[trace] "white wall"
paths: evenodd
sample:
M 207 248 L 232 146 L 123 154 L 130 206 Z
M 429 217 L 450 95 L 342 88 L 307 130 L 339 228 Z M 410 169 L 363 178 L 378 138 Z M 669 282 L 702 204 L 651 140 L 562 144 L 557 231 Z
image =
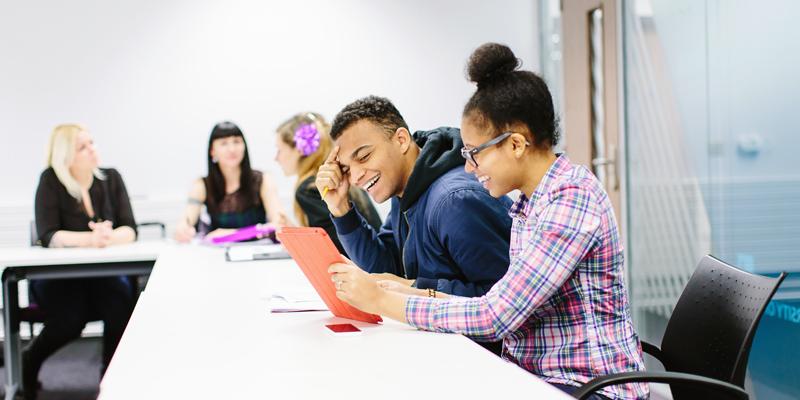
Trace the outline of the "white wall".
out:
M 464 78 L 464 64 L 471 51 L 486 40 L 509 44 L 529 68 L 538 70 L 536 1 L 528 0 L 368 1 L 364 0 L 267 2 L 229 1 L 48 1 L 8 3 L 0 14 L 0 114 L 3 155 L 0 159 L 0 206 L 14 208 L 15 221 L 0 221 L 0 225 L 15 225 L 30 217 L 35 186 L 43 166 L 46 140 L 54 124 L 75 121 L 88 126 L 98 145 L 102 164 L 119 168 L 136 203 L 182 204 L 191 179 L 205 174 L 205 154 L 208 135 L 214 123 L 227 118 L 243 127 L 255 167 L 271 172 L 277 178 L 286 207 L 290 209 L 292 180 L 283 178 L 274 162 L 274 127 L 295 112 L 314 109 L 330 119 L 345 103 L 372 93 L 392 98 L 413 130 L 459 123 L 460 109 L 474 89 Z

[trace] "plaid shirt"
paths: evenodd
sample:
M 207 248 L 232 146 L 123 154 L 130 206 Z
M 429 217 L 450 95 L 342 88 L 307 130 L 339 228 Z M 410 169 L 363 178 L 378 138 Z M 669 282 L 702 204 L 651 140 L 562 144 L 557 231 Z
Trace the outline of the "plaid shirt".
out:
M 632 324 L 623 277 L 623 254 L 611 202 L 601 184 L 585 167 L 573 166 L 565 155 L 560 155 L 548 171 L 529 200 L 523 193 L 509 211 L 513 219 L 510 253 L 511 264 L 505 276 L 483 297 L 475 298 L 454 297 L 446 300 L 410 296 L 406 304 L 407 323 L 420 329 L 458 333 L 484 341 L 504 340 L 503 358 L 517 364 L 548 382 L 579 386 L 593 378 L 608 374 L 644 370 L 641 348 Z M 604 388 L 601 393 L 613 399 L 631 399 L 648 398 L 647 384 L 626 384 Z

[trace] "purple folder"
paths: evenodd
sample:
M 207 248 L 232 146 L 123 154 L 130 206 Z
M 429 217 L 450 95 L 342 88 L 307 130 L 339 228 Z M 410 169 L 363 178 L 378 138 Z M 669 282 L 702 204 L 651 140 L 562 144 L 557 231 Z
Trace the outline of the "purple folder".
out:
M 211 243 L 218 244 L 234 242 L 239 242 L 257 238 L 259 237 L 265 237 L 270 235 L 275 232 L 275 228 L 273 226 L 264 224 L 256 224 L 256 225 L 240 228 L 233 233 L 228 235 L 212 238 Z

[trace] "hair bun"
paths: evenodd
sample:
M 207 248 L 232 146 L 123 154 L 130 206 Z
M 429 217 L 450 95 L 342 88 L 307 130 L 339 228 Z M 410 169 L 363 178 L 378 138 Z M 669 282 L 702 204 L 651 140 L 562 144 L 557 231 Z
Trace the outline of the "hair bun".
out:
M 520 66 L 520 61 L 508 46 L 496 43 L 486 43 L 477 48 L 470 56 L 467 67 L 467 73 L 469 80 L 476 83 L 479 88 L 498 78 L 509 74 L 515 70 Z

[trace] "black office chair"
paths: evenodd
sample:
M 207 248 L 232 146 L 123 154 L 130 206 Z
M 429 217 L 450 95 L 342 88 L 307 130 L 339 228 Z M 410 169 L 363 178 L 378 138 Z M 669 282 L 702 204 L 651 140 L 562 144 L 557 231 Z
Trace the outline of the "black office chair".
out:
M 634 382 L 668 383 L 675 400 L 694 399 L 749 399 L 744 389 L 745 372 L 752 341 L 762 314 L 780 284 L 786 276 L 785 271 L 775 278 L 764 277 L 739 270 L 709 255 L 703 258 L 681 295 L 668 322 L 660 348 L 642 341 L 643 350 L 660 361 L 665 368 L 665 372 L 634 372 L 614 374 L 593 379 L 572 395 L 578 399 L 584 399 L 605 386 Z

